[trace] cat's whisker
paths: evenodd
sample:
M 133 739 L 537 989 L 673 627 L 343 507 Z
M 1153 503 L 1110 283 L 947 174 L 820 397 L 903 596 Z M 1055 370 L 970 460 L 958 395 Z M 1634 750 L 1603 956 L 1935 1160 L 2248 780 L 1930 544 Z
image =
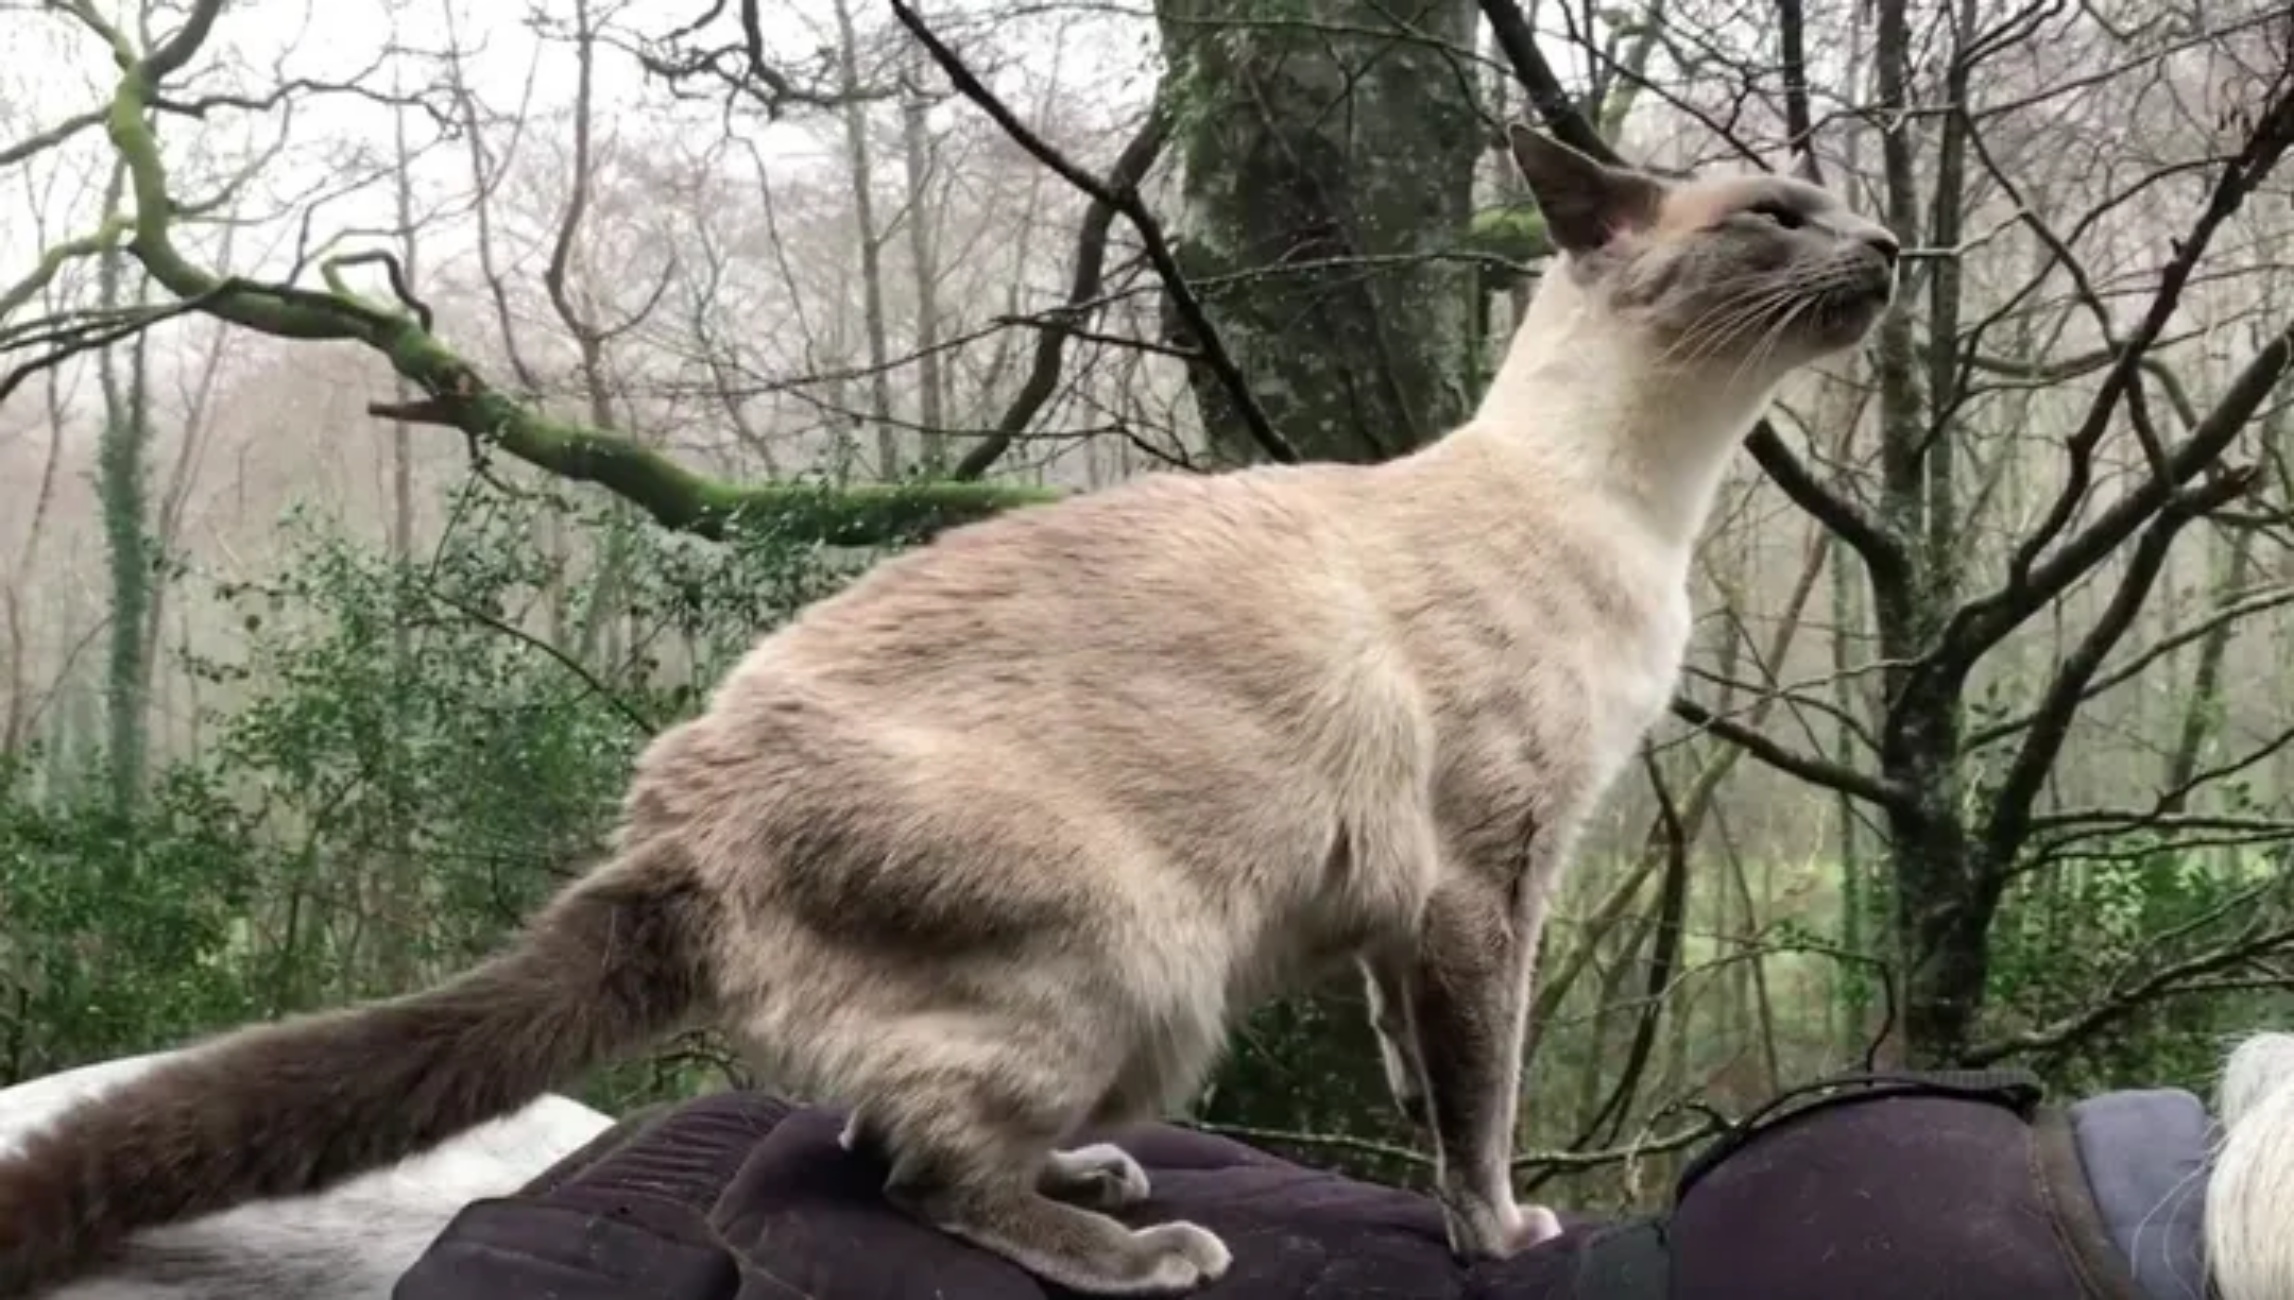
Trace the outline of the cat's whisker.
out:
M 1683 342 L 1693 341 L 1698 345 L 1674 360 L 1692 364 L 1718 355 L 1746 334 L 1763 326 L 1770 317 L 1787 309 L 1799 294 L 1789 285 L 1782 285 L 1747 300 L 1741 299 L 1723 305 L 1722 310 L 1735 309 L 1708 328 L 1695 330 Z
M 1817 266 L 1795 265 L 1783 271 L 1743 275 L 1720 282 L 1725 292 L 1680 330 L 1656 358 L 1657 365 L 1687 370 L 1725 356 L 1737 357 L 1729 376 L 1730 384 L 1773 360 L 1795 325 L 1829 322 L 1835 297 L 1862 278 L 1853 266 L 1835 262 Z
M 1716 354 L 1744 330 L 1779 307 L 1791 294 L 1790 286 L 1778 286 L 1761 293 L 1726 299 L 1703 314 L 1659 357 L 1659 364 L 1692 364 Z
M 1764 366 L 1778 344 L 1795 321 L 1816 305 L 1819 300 L 1812 297 L 1803 297 L 1782 314 L 1764 334 L 1755 350 L 1741 361 L 1729 378 L 1729 386 L 1733 386 L 1749 372 L 1756 373 Z

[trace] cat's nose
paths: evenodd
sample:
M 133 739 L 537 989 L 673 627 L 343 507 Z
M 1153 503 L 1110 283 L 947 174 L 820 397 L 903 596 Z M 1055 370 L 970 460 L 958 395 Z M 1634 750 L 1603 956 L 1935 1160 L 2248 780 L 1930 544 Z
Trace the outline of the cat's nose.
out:
M 1874 227 L 1862 233 L 1860 241 L 1878 254 L 1886 265 L 1892 270 L 1898 262 L 1901 250 L 1899 242 L 1893 234 L 1883 228 Z

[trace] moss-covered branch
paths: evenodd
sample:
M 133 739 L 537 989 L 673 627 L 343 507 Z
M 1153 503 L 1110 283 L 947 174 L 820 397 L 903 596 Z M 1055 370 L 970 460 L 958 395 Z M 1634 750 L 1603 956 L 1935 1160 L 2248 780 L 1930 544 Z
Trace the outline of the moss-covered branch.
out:
M 356 341 L 377 352 L 426 396 L 412 404 L 369 407 L 377 414 L 460 429 L 482 450 L 500 452 L 561 477 L 606 488 L 642 508 L 663 526 L 715 538 L 737 531 L 768 531 L 792 539 L 855 546 L 911 539 L 950 525 L 1058 496 L 1048 490 L 967 482 L 921 482 L 840 488 L 808 483 L 744 483 L 709 477 L 624 437 L 550 417 L 492 386 L 410 310 L 379 307 L 336 286 L 325 290 L 228 280 L 194 264 L 174 243 L 171 222 L 176 213 L 152 120 L 162 81 L 196 55 L 222 8 L 221 0 L 198 0 L 178 31 L 148 55 L 137 59 L 123 36 L 77 5 L 72 11 L 110 43 L 123 72 L 105 116 L 105 129 L 126 168 L 135 211 L 125 226 L 129 249 L 165 290 L 213 316 L 276 338 Z
M 123 218 L 107 217 L 93 233 L 62 242 L 43 250 L 37 264 L 24 278 L 0 292 L 0 323 L 4 321 L 40 293 L 70 261 L 96 255 L 113 246 L 126 230 L 127 224 Z
M 1485 288 L 1504 289 L 1524 277 L 1532 265 L 1543 261 L 1552 251 L 1543 218 L 1529 205 L 1492 207 L 1472 213 L 1461 244 L 1465 250 L 1489 259 L 1482 264 Z

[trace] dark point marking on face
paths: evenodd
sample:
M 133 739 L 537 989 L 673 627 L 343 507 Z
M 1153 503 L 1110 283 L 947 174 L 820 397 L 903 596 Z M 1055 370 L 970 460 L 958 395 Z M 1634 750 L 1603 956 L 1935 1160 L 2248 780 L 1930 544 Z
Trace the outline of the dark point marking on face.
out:
M 1854 345 L 1892 301 L 1897 243 L 1883 226 L 1854 212 L 1832 192 L 1799 177 L 1774 174 L 1672 178 L 1599 162 L 1521 125 L 1508 132 L 1509 143 L 1573 283 L 1596 297 L 1614 317 L 1667 349 L 1684 365 L 1736 366 L 1749 356 L 1771 357 L 1784 368 Z

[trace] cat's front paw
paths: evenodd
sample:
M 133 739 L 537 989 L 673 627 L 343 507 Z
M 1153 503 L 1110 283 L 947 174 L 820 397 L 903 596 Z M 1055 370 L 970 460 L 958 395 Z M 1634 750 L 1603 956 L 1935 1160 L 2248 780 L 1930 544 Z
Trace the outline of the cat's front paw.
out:
M 1563 1231 L 1556 1215 L 1543 1205 L 1518 1206 L 1509 1200 L 1494 1204 L 1474 1199 L 1444 1207 L 1453 1251 L 1466 1259 L 1501 1259 L 1538 1246 L 1560 1236 Z
M 1542 1205 L 1532 1204 L 1518 1208 L 1510 1253 L 1533 1248 L 1561 1236 L 1563 1229 L 1556 1214 L 1550 1209 Z

